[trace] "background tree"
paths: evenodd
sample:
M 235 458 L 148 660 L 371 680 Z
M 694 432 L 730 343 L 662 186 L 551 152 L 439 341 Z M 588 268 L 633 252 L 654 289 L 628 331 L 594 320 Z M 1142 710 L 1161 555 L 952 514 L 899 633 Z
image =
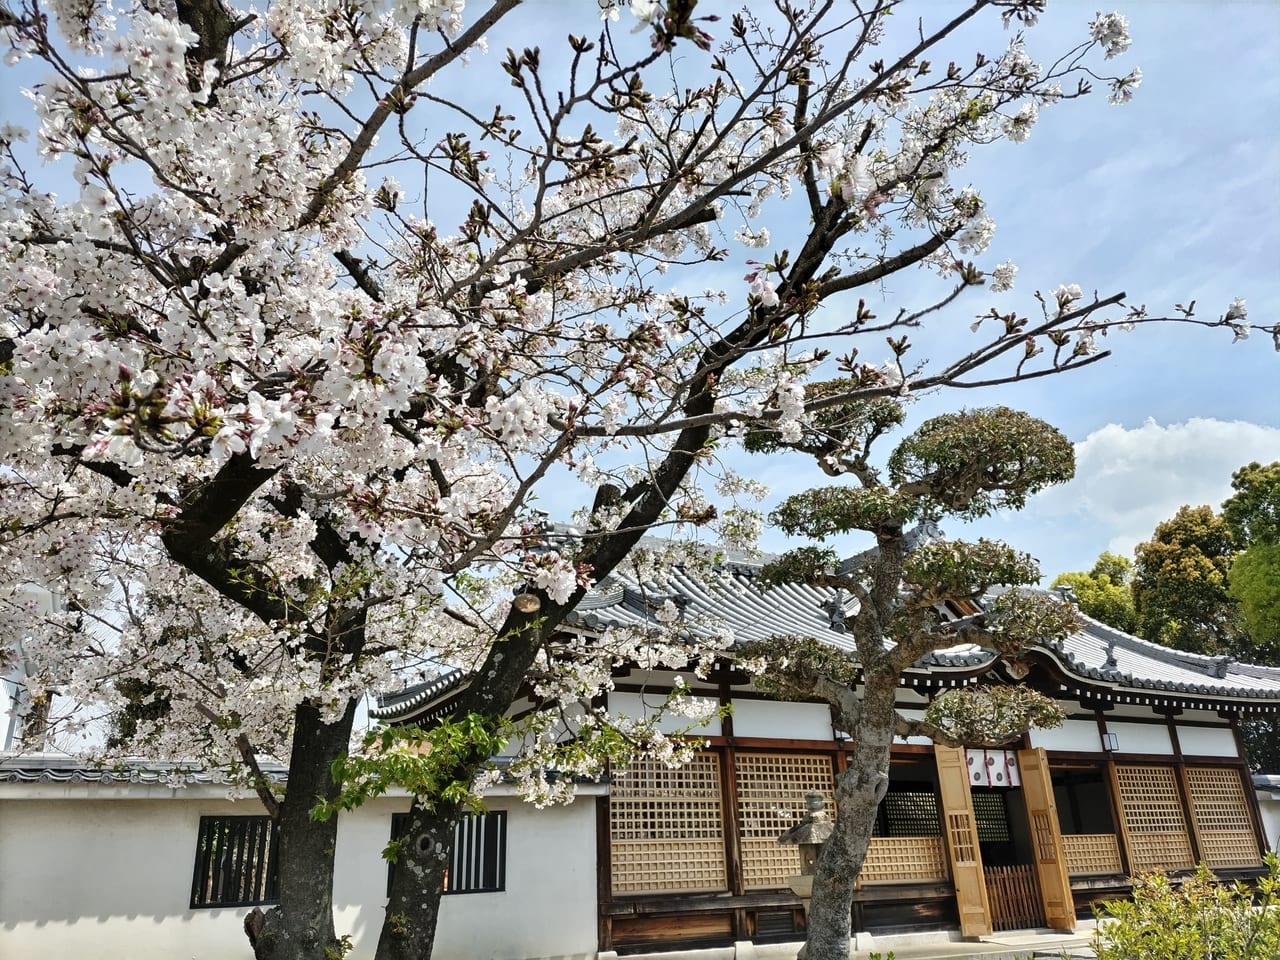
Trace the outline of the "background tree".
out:
M 884 475 L 868 463 L 869 450 L 891 419 L 884 408 L 841 407 L 817 416 L 798 439 L 767 431 L 752 436 L 748 445 L 761 451 L 790 447 L 807 453 L 857 484 L 817 488 L 786 499 L 770 519 L 787 532 L 819 541 L 789 552 L 763 569 L 766 584 L 804 583 L 839 588 L 855 596 L 858 607 L 846 622 L 857 652 L 848 654 L 807 638 L 776 637 L 741 650 L 760 687 L 783 698 L 823 698 L 833 706 L 839 728 L 850 732 L 855 745 L 850 766 L 836 777 L 836 826 L 816 865 L 805 953 L 807 960 L 844 960 L 848 957 L 853 890 L 888 783 L 893 737 L 923 735 L 948 745 L 1000 745 L 1025 732 L 1029 725 L 1054 726 L 1064 717 L 1054 701 L 1023 685 L 960 689 L 937 696 L 920 722 L 898 715 L 894 705 L 902 673 L 929 651 L 971 641 L 1013 657 L 1028 642 L 1062 637 L 1077 624 L 1071 607 L 1057 596 L 1010 591 L 969 616 L 943 615 L 946 603 L 971 606 L 994 587 L 1022 587 L 1039 581 L 1036 561 L 1002 543 L 984 540 L 973 543 L 941 539 L 911 545 L 910 526 L 947 517 L 976 518 L 998 509 L 1020 509 L 1029 495 L 1074 473 L 1073 447 L 1057 430 L 1025 414 L 1001 407 L 943 416 L 928 421 L 895 447 Z M 836 551 L 825 542 L 855 532 L 874 535 L 875 548 L 838 568 Z
M 1223 519 L 1239 544 L 1249 545 L 1280 542 L 1280 460 L 1264 466 L 1255 461 L 1234 472 L 1232 476 L 1232 487 L 1235 493 L 1222 503 Z
M 1135 633 L 1137 626 L 1137 618 L 1130 581 L 1133 571 L 1133 562 L 1125 557 L 1104 550 L 1090 571 L 1059 574 L 1051 583 L 1051 588 L 1070 587 L 1082 613 L 1124 632 Z
M 1234 555 L 1229 572 L 1229 592 L 1237 604 L 1250 645 L 1245 657 L 1254 662 L 1280 665 L 1280 461 L 1264 466 L 1255 462 L 1238 469 L 1232 476 L 1233 495 L 1223 502 L 1223 517 L 1242 549 Z M 1269 773 L 1280 771 L 1280 722 L 1264 719 L 1243 722 L 1242 733 L 1251 766 L 1255 771 Z
M 1137 632 L 1146 638 L 1197 652 L 1224 652 L 1257 662 L 1273 662 L 1280 653 L 1280 595 L 1275 585 L 1280 575 L 1280 553 L 1274 547 L 1280 540 L 1280 462 L 1264 466 L 1255 462 L 1236 470 L 1232 477 L 1233 495 L 1223 502 L 1220 515 L 1208 506 L 1183 506 L 1172 519 L 1158 525 L 1151 541 L 1138 545 L 1136 572 L 1131 585 L 1138 615 Z
M 521 16 L 519 0 L 347 3 L 282 0 L 233 10 L 219 0 L 55 6 L 16 0 L 0 19 L 11 62 L 39 76 L 29 101 L 33 145 L 15 125 L 0 129 L 0 399 L 0 569 L 8 583 L 44 583 L 67 601 L 51 615 L 17 594 L 6 599 L 6 643 L 28 636 L 33 692 L 125 714 L 115 731 L 121 751 L 229 766 L 243 773 L 280 826 L 280 905 L 249 924 L 258 958 L 313 958 L 338 949 L 331 903 L 336 818 L 312 820 L 401 781 L 414 795 L 377 954 L 381 960 L 430 954 L 452 827 L 522 685 L 534 675 L 549 704 L 588 704 L 614 661 L 648 655 L 633 638 L 577 649 L 555 633 L 572 604 L 656 525 L 702 524 L 742 541 L 759 525 L 744 497 L 756 489 L 719 459 L 745 423 L 771 422 L 783 440 L 803 433 L 809 416 L 826 408 L 951 385 L 1002 384 L 1097 361 L 1104 332 L 1161 319 L 1070 284 L 1039 293 L 1031 312 L 985 308 L 972 340 L 956 342 L 951 321 L 930 337 L 946 306 L 1011 284 L 1015 266 L 986 262 L 993 228 L 980 193 L 953 177 L 971 149 L 1004 137 L 1022 141 L 1041 111 L 1104 85 L 1117 103 L 1132 95 L 1138 72 L 1107 76 L 1102 62 L 1129 46 L 1124 19 L 1107 13 L 1082 26 L 1081 44 L 1040 66 L 1015 31 L 997 50 L 966 50 L 952 35 L 979 14 L 1031 26 L 1043 0 L 986 0 L 924 8 L 891 47 L 900 2 L 775 4 L 717 23 L 686 0 L 569 11 L 570 37 L 524 46 L 547 28 Z M 362 695 L 428 676 L 457 665 L 474 675 L 428 762 L 407 763 L 413 729 L 385 735 L 378 769 L 344 767 Z M 855 297 L 910 269 L 900 309 L 880 318 Z M 576 516 L 578 536 L 557 539 L 530 507 L 550 500 Z M 1209 318 L 1178 310 L 1176 321 L 1249 332 L 1242 301 Z M 283 796 L 259 772 L 264 754 L 289 763 Z M 537 753 L 518 766 L 528 793 L 547 790 Z M 805 383 L 836 371 L 844 385 L 806 404 Z M 586 711 L 581 741 L 608 743 L 606 720 Z M 988 559 L 1017 582 L 1021 563 L 999 553 Z M 485 38 L 508 53 L 467 64 Z M 624 11 L 640 34 L 611 24 Z M 682 662 L 709 652 L 671 648 Z
M 1263 663 L 1280 663 L 1280 460 L 1265 466 L 1254 462 L 1233 473 L 1232 486 L 1236 492 L 1223 503 L 1223 518 L 1241 548 L 1234 556 L 1229 572 L 1229 593 L 1238 604 L 1244 627 L 1250 639 L 1253 656 Z
M 1158 524 L 1151 540 L 1137 545 L 1133 590 L 1134 605 L 1137 613 L 1137 634 L 1149 640 L 1201 654 L 1239 653 L 1248 647 L 1236 605 L 1228 590 L 1228 574 L 1237 541 L 1222 517 L 1209 506 L 1182 506 L 1172 519 Z
M 1230 594 L 1239 605 L 1239 611 L 1250 642 L 1249 655 L 1258 663 L 1280 663 L 1280 543 L 1255 543 L 1235 556 L 1230 569 Z

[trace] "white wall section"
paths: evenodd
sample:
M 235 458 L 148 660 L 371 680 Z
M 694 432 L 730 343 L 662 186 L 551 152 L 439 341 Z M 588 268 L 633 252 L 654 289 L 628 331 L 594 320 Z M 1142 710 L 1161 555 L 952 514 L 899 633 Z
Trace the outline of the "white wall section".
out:
M 803 703 L 748 699 L 733 700 L 733 729 L 735 737 L 758 738 L 822 740 L 831 741 L 833 737 L 830 708 L 825 704 Z
M 16 799 L 26 788 L 6 786 L 0 807 L 0 957 L 30 960 L 243 960 L 250 954 L 241 923 L 251 908 L 189 908 L 198 824 L 202 815 L 261 815 L 257 801 L 212 800 L 204 790 L 169 792 L 171 799 L 120 799 L 117 785 L 115 800 L 94 799 L 95 784 L 58 786 L 31 785 L 39 798 Z M 569 805 L 539 811 L 513 798 L 493 798 L 489 809 L 508 809 L 505 891 L 445 896 L 433 960 L 522 960 L 541 957 L 594 956 L 596 938 L 595 798 L 583 797 Z M 351 934 L 356 944 L 350 960 L 372 958 L 384 911 L 387 865 L 380 855 L 389 838 L 391 813 L 407 809 L 406 799 L 375 801 L 341 819 L 336 854 L 334 900 L 337 932 Z M 140 787 L 138 797 L 155 788 Z M 64 799 L 48 798 L 55 789 Z

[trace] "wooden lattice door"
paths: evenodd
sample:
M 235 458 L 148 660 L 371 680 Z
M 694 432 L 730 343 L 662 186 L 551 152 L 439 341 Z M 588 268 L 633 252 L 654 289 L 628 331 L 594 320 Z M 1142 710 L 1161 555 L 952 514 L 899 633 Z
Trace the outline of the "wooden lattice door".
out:
M 1029 825 L 1035 870 L 1046 924 L 1058 930 L 1073 931 L 1075 927 L 1075 912 L 1047 756 L 1043 748 L 1020 750 L 1017 755 Z
M 944 827 L 956 893 L 961 933 L 968 938 L 992 933 L 991 914 L 983 870 L 975 819 L 970 793 L 969 777 L 965 754 L 962 749 L 935 745 L 934 749 L 943 811 Z
M 1009 865 L 983 868 L 993 929 L 999 931 L 1035 928 L 1044 925 L 1045 921 L 1035 870 L 1032 865 Z
M 1262 862 L 1240 771 L 1230 767 L 1188 767 L 1185 772 L 1202 859 L 1210 868 L 1232 868 L 1257 866 Z
M 713 753 L 700 753 L 682 767 L 671 768 L 657 759 L 639 759 L 614 774 L 609 801 L 612 872 L 611 885 L 614 896 L 663 893 L 719 891 L 727 890 L 720 782 L 719 758 Z
M 736 755 L 736 788 L 744 889 L 752 890 L 786 887 L 790 877 L 800 872 L 799 847 L 778 844 L 777 837 L 805 815 L 804 798 L 807 792 L 814 791 L 824 794 L 829 814 L 834 815 L 834 776 L 831 756 L 822 754 L 742 753 Z
M 1115 765 L 1114 770 L 1115 784 L 1122 810 L 1130 867 L 1135 874 L 1156 870 L 1173 871 L 1192 868 L 1195 863 L 1174 768 L 1166 766 L 1146 765 Z

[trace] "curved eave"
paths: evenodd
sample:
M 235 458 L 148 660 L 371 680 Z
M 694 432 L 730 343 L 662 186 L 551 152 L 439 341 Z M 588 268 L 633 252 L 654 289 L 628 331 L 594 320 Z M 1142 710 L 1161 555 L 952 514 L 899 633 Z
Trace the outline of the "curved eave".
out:
M 455 695 L 470 686 L 470 679 L 461 669 L 453 669 L 429 681 L 394 694 L 379 696 L 376 704 L 370 708 L 369 713 L 372 718 L 385 721 L 404 722 L 418 718 L 442 697 Z
M 1066 699 L 1087 699 L 1104 703 L 1165 708 L 1230 710 L 1245 713 L 1267 714 L 1280 712 L 1280 694 L 1264 690 L 1176 681 L 1168 682 L 1136 678 L 1113 668 L 1101 668 L 1082 666 L 1072 657 L 1047 646 L 1038 646 L 1027 651 L 1027 655 L 1048 662 L 1060 685 L 1066 688 L 1062 693 Z

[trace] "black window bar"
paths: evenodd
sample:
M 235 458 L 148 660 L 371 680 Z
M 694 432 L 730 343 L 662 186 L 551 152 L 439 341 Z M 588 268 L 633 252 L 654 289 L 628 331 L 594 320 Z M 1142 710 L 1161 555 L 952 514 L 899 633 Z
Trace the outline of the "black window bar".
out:
M 278 826 L 265 816 L 221 816 L 200 818 L 190 904 L 192 908 L 229 907 L 278 903 L 278 857 L 279 835 Z
M 463 816 L 454 826 L 450 864 L 446 873 L 443 893 L 450 894 L 500 892 L 505 890 L 505 873 L 507 818 L 507 811 L 493 811 L 488 813 Z M 392 814 L 391 840 L 399 839 L 407 828 L 408 813 Z M 389 896 L 395 864 L 388 864 L 387 890 Z
M 873 829 L 873 835 L 879 837 L 921 837 L 941 835 L 941 825 L 936 796 L 929 784 L 921 788 L 890 788 L 877 811 L 877 820 Z

